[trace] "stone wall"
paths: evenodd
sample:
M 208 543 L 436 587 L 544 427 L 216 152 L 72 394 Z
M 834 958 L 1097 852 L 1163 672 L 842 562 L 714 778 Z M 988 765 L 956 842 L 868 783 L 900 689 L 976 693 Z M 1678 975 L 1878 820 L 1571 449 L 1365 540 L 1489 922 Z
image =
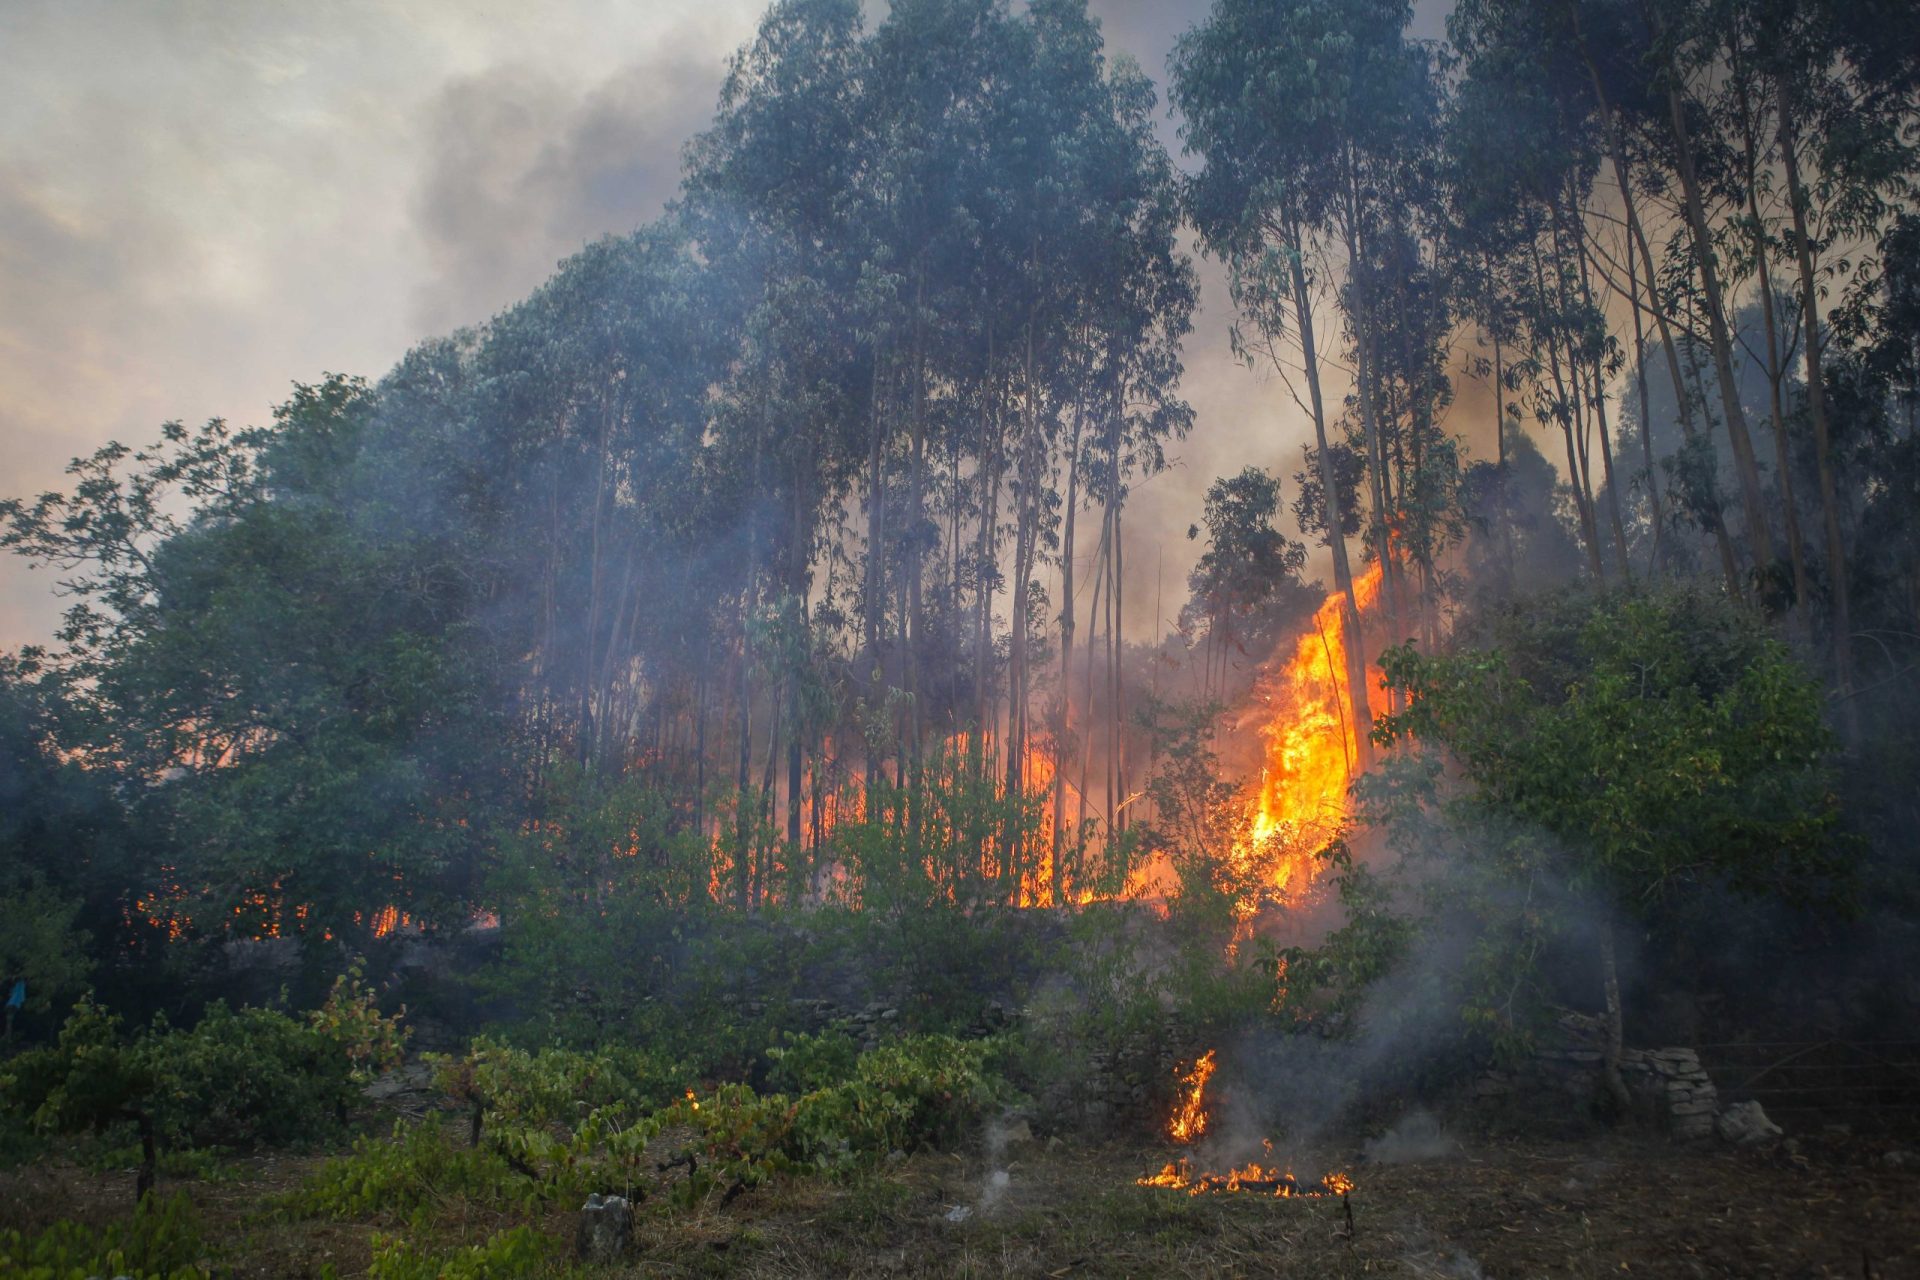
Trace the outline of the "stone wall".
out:
M 1583 1109 L 1593 1107 L 1602 1095 L 1603 1032 L 1596 1020 L 1568 1014 L 1559 1024 L 1560 1040 L 1541 1048 L 1526 1062 L 1513 1069 L 1484 1071 L 1473 1083 L 1475 1100 L 1494 1106 L 1504 1101 L 1570 1100 Z M 1697 1140 L 1713 1136 L 1718 1093 L 1694 1049 L 1681 1047 L 1622 1050 L 1621 1075 L 1639 1111 L 1680 1140 Z

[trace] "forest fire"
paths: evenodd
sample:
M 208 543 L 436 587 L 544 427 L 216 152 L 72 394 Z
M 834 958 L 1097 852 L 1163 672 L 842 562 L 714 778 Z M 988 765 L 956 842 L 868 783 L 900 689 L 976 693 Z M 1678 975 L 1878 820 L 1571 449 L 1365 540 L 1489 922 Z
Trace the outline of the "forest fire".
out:
M 1302 1182 L 1290 1171 L 1254 1160 L 1221 1173 L 1198 1170 L 1192 1157 L 1180 1156 L 1153 1174 L 1136 1179 L 1136 1185 L 1183 1191 L 1191 1195 L 1244 1193 L 1279 1198 L 1345 1195 L 1354 1184 L 1344 1173 L 1330 1173 L 1317 1181 Z M 1209 1050 L 1194 1062 L 1192 1067 L 1179 1075 L 1182 1090 L 1167 1124 L 1167 1135 L 1178 1143 L 1191 1144 L 1205 1134 L 1210 1120 L 1204 1092 L 1217 1067 L 1216 1051 Z M 1270 1139 L 1262 1142 L 1268 1162 L 1274 1157 Z
M 1344 592 L 1329 593 L 1283 663 L 1278 663 L 1257 694 L 1265 759 L 1251 823 L 1252 847 L 1246 855 L 1274 856 L 1270 887 L 1283 900 L 1297 899 L 1312 882 L 1318 865 L 1314 857 L 1344 817 L 1347 790 L 1361 762 L 1361 744 L 1347 679 L 1348 645 Z M 1377 562 L 1354 583 L 1356 601 L 1363 616 L 1374 608 L 1383 577 Z M 1378 686 L 1378 667 L 1368 665 L 1369 702 Z

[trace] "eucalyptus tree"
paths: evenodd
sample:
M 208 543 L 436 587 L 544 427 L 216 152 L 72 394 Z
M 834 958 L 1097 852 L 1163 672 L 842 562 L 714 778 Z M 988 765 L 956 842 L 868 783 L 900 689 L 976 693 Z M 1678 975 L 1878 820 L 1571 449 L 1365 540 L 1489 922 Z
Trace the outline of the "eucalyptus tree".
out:
M 1171 59 L 1174 100 L 1183 115 L 1186 147 L 1203 162 L 1188 187 L 1190 214 L 1207 248 L 1227 262 L 1241 319 L 1235 343 L 1244 356 L 1264 358 L 1284 373 L 1296 352 L 1315 433 L 1324 517 L 1337 585 L 1347 600 L 1350 697 L 1366 743 L 1366 663 L 1334 461 L 1324 374 L 1332 361 L 1318 329 L 1328 297 L 1337 299 L 1346 323 L 1367 479 L 1367 538 L 1397 597 L 1396 551 L 1390 532 L 1388 460 L 1380 418 L 1376 321 L 1386 307 L 1387 280 L 1375 271 L 1374 240 L 1388 220 L 1386 178 L 1424 140 L 1434 89 L 1426 54 L 1404 37 L 1412 6 L 1395 0 L 1263 3 L 1218 0 L 1205 23 L 1182 36 Z
M 1749 92 L 1771 98 L 1774 149 L 1768 159 L 1778 161 L 1791 229 L 1785 230 L 1799 311 L 1807 415 L 1810 420 L 1824 543 L 1829 641 L 1839 693 L 1849 718 L 1853 707 L 1852 610 L 1843 500 L 1836 480 L 1834 430 L 1827 398 L 1824 352 L 1827 342 L 1820 301 L 1853 249 L 1880 236 L 1903 208 L 1910 210 L 1915 195 L 1916 117 L 1920 112 L 1920 58 L 1907 43 L 1885 37 L 1912 19 L 1908 7 L 1876 0 L 1745 0 L 1736 6 L 1758 83 Z
M 736 496 L 742 571 L 736 632 L 734 891 L 740 906 L 751 906 L 764 893 L 768 876 L 750 863 L 748 829 L 773 803 L 774 764 L 785 728 L 786 836 L 799 845 L 805 759 L 818 719 L 804 714 L 806 673 L 755 659 L 752 619 L 764 609 L 806 617 L 822 517 L 845 498 L 866 436 L 871 454 L 879 450 L 878 366 L 871 340 L 882 309 L 866 274 L 871 260 L 856 191 L 865 138 L 858 105 L 866 60 L 860 8 L 849 0 L 782 0 L 765 14 L 755 38 L 732 59 L 712 127 L 688 145 L 684 196 L 677 211 L 692 233 L 717 291 L 737 299 L 740 346 L 718 391 L 715 473 Z M 762 784 L 753 786 L 755 671 L 773 671 Z M 876 547 L 869 569 L 868 648 L 877 644 Z

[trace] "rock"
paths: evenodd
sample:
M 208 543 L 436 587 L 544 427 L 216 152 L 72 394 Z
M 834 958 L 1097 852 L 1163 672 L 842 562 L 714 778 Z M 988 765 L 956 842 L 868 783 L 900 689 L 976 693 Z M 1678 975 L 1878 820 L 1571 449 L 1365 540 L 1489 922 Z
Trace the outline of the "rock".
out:
M 1719 1113 L 1714 1120 L 1714 1130 L 1723 1141 L 1736 1146 L 1754 1146 L 1771 1142 L 1783 1136 L 1784 1131 L 1767 1117 L 1761 1105 L 1755 1100 L 1731 1105 Z
M 1029 1123 L 1024 1117 L 1006 1126 L 1001 1135 L 1005 1146 L 1010 1147 L 1021 1144 L 1031 1144 L 1036 1140 Z
M 590 1195 L 581 1209 L 576 1237 L 576 1252 L 580 1260 L 588 1263 L 603 1264 L 619 1261 L 628 1251 L 631 1243 L 633 1214 L 628 1201 L 620 1196 L 602 1196 L 596 1193 Z
M 1884 1153 L 1877 1162 L 1883 1167 L 1896 1170 L 1920 1170 L 1920 1154 L 1912 1151 L 1895 1149 Z

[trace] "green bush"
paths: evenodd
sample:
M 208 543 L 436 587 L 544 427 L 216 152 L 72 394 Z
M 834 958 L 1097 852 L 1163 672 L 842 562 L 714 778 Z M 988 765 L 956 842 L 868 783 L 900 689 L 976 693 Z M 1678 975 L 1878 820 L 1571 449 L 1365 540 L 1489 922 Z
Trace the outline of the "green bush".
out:
M 483 1113 L 488 1124 L 502 1122 L 529 1125 L 572 1124 L 586 1111 L 618 1105 L 629 1114 L 643 1114 L 668 1104 L 683 1094 L 690 1073 L 666 1055 L 644 1049 L 610 1046 L 587 1052 L 554 1047 L 531 1052 L 485 1036 L 475 1038 L 465 1056 L 430 1055 L 428 1059 L 436 1068 L 436 1085 L 456 1100 Z
M 457 1145 L 440 1124 L 401 1122 L 388 1137 L 363 1136 L 356 1139 L 349 1154 L 327 1161 L 282 1202 L 281 1208 L 296 1215 L 351 1220 L 374 1218 L 405 1220 L 424 1207 L 455 1201 L 497 1210 L 542 1208 L 563 1189 L 515 1169 L 506 1156 L 494 1148 Z
M 802 1093 L 827 1087 L 846 1080 L 853 1076 L 859 1053 L 858 1046 L 851 1036 L 837 1029 L 815 1034 L 786 1034 L 781 1045 L 768 1049 L 766 1055 L 772 1064 L 768 1082 L 779 1092 Z
M 308 1024 L 273 1010 L 254 1008 L 232 1010 L 216 1002 L 192 1031 L 174 1030 L 159 1022 L 139 1043 L 138 1050 L 154 1081 L 148 1101 L 162 1140 L 173 1146 L 237 1148 L 284 1145 L 318 1137 L 336 1128 L 356 1095 L 349 1061 L 336 1042 Z
M 523 1225 L 491 1236 L 485 1244 L 450 1250 L 420 1249 L 400 1238 L 375 1236 L 369 1280 L 513 1280 L 547 1271 L 559 1250 L 557 1242 Z
M 132 1280 L 201 1280 L 208 1275 L 201 1225 L 193 1207 L 183 1194 L 164 1199 L 151 1195 L 140 1202 L 130 1220 L 105 1226 L 62 1221 L 32 1237 L 18 1231 L 0 1231 L 0 1274 L 18 1280 L 76 1280 L 103 1275 L 128 1277 Z
M 988 1064 L 999 1048 L 995 1043 L 934 1035 L 909 1037 L 859 1056 L 850 1078 L 790 1098 L 783 1094 L 760 1095 L 745 1085 L 727 1085 L 704 1097 L 690 1097 L 655 1118 L 662 1123 L 690 1125 L 700 1133 L 700 1146 L 716 1176 L 751 1187 L 788 1168 L 841 1173 L 894 1151 L 940 1146 L 959 1137 L 1009 1100 L 1009 1089 Z

